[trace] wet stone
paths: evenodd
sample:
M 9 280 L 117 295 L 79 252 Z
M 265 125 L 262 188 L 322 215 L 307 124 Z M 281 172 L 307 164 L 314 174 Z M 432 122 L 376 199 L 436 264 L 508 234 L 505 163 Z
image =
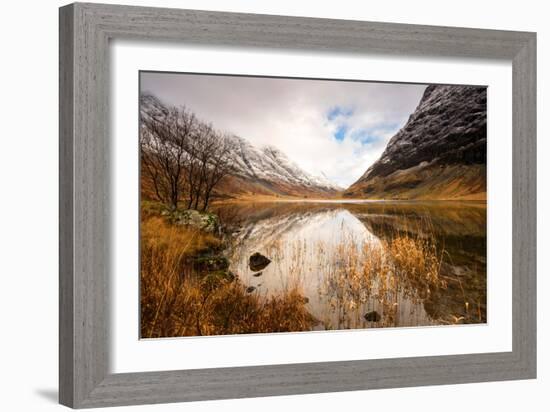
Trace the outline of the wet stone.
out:
M 255 272 L 263 270 L 270 262 L 271 264 L 271 260 L 265 256 L 257 252 L 250 256 L 249 261 L 249 266 L 251 270 Z

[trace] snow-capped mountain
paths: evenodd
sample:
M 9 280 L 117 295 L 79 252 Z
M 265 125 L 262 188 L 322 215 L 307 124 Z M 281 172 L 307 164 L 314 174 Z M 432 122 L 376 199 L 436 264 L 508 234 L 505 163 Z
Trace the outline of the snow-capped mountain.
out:
M 388 144 L 380 159 L 367 169 L 363 176 L 344 192 L 343 196 L 369 198 L 424 199 L 465 199 L 478 200 L 486 198 L 487 97 L 487 88 L 479 86 L 430 85 L 426 89 L 416 109 L 411 115 L 403 128 L 389 140 Z
M 292 161 L 281 151 L 273 146 L 266 146 L 258 148 L 243 138 L 237 136 L 233 136 L 235 143 L 232 155 L 237 176 L 258 181 L 263 181 L 285 186 L 291 186 L 297 189 L 302 188 L 312 191 L 328 192 L 335 192 L 341 189 L 323 176 L 315 176 L 308 173 L 301 169 L 297 164 Z
M 233 135 L 228 137 L 233 140 L 230 156 L 233 161 L 234 171 L 231 179 L 226 179 L 226 188 L 217 189 L 225 195 L 231 195 L 231 192 L 247 192 L 251 194 L 267 194 L 300 196 L 333 195 L 342 189 L 331 182 L 324 176 L 315 176 L 306 172 L 290 159 L 281 151 L 273 146 L 256 147 L 243 137 Z M 142 94 L 140 100 L 140 110 L 141 116 L 161 117 L 168 112 L 168 108 L 154 96 L 150 94 Z

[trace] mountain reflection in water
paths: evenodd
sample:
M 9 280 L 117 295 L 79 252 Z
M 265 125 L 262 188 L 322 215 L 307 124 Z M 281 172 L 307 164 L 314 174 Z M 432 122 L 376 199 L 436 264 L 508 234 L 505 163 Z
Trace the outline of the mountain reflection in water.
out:
M 255 293 L 273 295 L 298 284 L 307 300 L 307 308 L 319 321 L 316 329 L 338 329 L 397 326 L 415 326 L 462 323 L 486 323 L 486 202 L 310 202 L 250 202 L 219 204 L 215 210 L 220 216 L 231 245 L 229 253 L 230 268 L 246 285 L 255 287 Z M 412 269 L 405 275 L 384 271 L 383 267 L 388 258 L 387 248 L 395 246 L 395 239 L 399 235 L 406 241 L 396 253 L 406 260 L 416 258 L 407 255 L 407 239 L 417 239 L 429 246 L 433 244 L 437 261 L 437 277 L 422 277 Z M 260 273 L 251 271 L 248 258 L 257 251 L 272 261 Z M 373 315 L 364 316 L 375 311 L 380 319 Z M 366 264 L 370 265 L 367 273 Z

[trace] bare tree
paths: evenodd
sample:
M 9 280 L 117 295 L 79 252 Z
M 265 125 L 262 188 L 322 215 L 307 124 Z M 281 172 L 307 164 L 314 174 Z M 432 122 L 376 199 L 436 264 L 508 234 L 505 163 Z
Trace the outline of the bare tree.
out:
M 217 143 L 215 133 L 211 125 L 202 123 L 197 128 L 193 143 L 193 157 L 196 164 L 196 178 L 192 188 L 193 194 L 193 208 L 198 210 L 200 201 L 203 195 L 210 166 L 210 160 L 212 155 L 215 151 Z
M 213 133 L 212 139 L 216 142 L 211 147 L 210 156 L 204 180 L 202 196 L 202 210 L 205 211 L 207 209 L 213 190 L 219 183 L 222 179 L 233 171 L 233 165 L 231 161 L 230 154 L 233 147 L 233 141 L 229 136 L 218 133 Z
M 232 171 L 230 156 L 233 140 L 229 137 L 218 132 L 209 124 L 198 121 L 194 115 L 185 108 L 173 108 L 164 110 L 157 110 L 154 114 L 142 113 L 140 136 L 141 155 L 143 170 L 151 182 L 156 197 L 159 201 L 169 204 L 173 209 L 177 209 L 180 199 L 187 198 L 187 208 L 205 211 L 208 207 L 214 189 L 224 177 Z
M 174 209 L 178 207 L 178 203 L 186 185 L 188 175 L 186 167 L 192 164 L 188 150 L 189 143 L 197 123 L 195 116 L 184 108 L 178 109 L 173 108 L 163 115 L 153 116 L 142 115 L 142 122 L 140 134 L 141 157 L 143 168 L 151 180 L 156 195 L 159 201 L 169 204 Z

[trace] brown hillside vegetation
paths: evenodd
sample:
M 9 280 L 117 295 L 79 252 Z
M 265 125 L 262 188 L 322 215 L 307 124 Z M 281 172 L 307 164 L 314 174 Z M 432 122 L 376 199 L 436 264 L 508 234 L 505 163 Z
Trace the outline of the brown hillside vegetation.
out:
M 376 176 L 366 181 L 358 182 L 343 193 L 343 197 L 356 198 L 408 200 L 486 200 L 486 165 L 439 165 L 427 166 L 421 165 L 404 170 L 399 170 L 386 176 Z
M 294 198 L 307 198 L 328 199 L 337 197 L 339 193 L 297 187 L 281 182 L 257 181 L 233 175 L 228 175 L 223 177 L 213 190 L 212 197 L 212 201 L 221 200 L 228 200 L 251 199 L 260 200 L 263 198 L 267 198 L 271 200 Z M 140 181 L 141 199 L 149 201 L 157 201 L 153 183 L 149 176 L 142 170 Z M 185 200 L 185 193 L 182 200 Z

